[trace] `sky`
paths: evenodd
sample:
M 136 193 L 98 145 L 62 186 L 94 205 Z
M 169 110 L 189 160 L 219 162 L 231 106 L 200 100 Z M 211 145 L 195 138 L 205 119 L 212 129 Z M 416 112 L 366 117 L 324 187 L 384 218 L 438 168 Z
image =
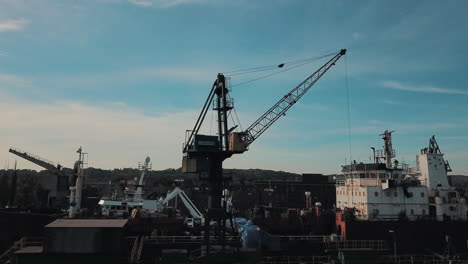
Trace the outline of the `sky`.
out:
M 467 1 L 360 1 L 267 0 L 263 1 L 231 0 L 0 0 L 0 161 L 4 167 L 11 167 L 16 159 L 20 168 L 41 169 L 9 153 L 9 147 L 15 147 L 72 167 L 79 145 L 88 153 L 88 166 L 108 169 L 134 167 L 148 155 L 152 158 L 154 170 L 181 167 L 182 149 L 186 130 L 193 127 L 217 73 L 310 58 L 336 52 L 345 47 L 348 51 L 312 88 L 292 109 L 251 145 L 249 151 L 225 161 L 225 168 L 257 168 L 303 173 L 339 173 L 342 165 L 352 160 L 368 162 L 372 154 L 370 147 L 380 148 L 383 143 L 378 134 L 393 129 L 393 144 L 399 161 L 415 166 L 416 154 L 427 145 L 430 137 L 434 134 L 455 174 L 468 174 L 468 81 L 466 74 L 468 67 Z M 231 95 L 242 127 L 246 128 L 285 94 L 325 63 L 326 58 L 271 77 L 232 88 Z M 231 84 L 237 84 L 265 74 L 261 72 L 248 75 L 231 76 Z M 214 134 L 215 118 L 209 113 L 202 132 Z

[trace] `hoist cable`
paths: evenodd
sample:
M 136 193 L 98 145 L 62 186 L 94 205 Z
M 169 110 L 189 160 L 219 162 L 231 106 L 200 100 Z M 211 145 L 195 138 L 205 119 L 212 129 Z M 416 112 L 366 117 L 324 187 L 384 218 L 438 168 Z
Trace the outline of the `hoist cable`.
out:
M 349 91 L 348 81 L 347 64 L 347 58 L 345 55 L 345 70 L 346 88 L 347 107 L 348 131 L 349 141 L 349 149 L 350 163 L 351 165 L 353 161 L 352 158 L 352 152 L 351 135 L 351 131 L 350 112 Z
M 230 86 L 233 87 L 243 85 L 248 83 L 260 80 L 266 78 L 291 70 L 302 66 L 308 64 L 312 62 L 313 61 L 308 61 L 290 68 L 277 72 L 266 75 L 253 79 L 243 82 Z
M 280 64 L 269 65 L 256 67 L 243 69 L 236 70 L 223 72 L 223 74 L 231 75 L 235 75 L 232 73 L 236 73 L 236 75 L 240 72 L 250 71 L 254 71 L 267 70 L 271 68 L 278 68 L 279 65 L 284 64 L 282 65 L 291 64 L 295 64 L 300 63 L 311 60 L 316 60 L 336 54 L 337 53 L 331 53 L 321 56 L 312 57 L 308 58 L 299 60 L 285 62 Z

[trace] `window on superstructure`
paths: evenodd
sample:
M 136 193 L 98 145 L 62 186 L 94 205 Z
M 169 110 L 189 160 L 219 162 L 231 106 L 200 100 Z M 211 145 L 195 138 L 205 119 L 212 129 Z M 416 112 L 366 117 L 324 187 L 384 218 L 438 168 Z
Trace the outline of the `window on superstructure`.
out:
M 375 192 L 375 197 L 378 197 L 379 193 L 377 192 Z
M 422 215 L 425 215 L 426 213 L 425 209 L 422 210 Z
M 395 198 L 396 197 L 398 196 L 398 193 L 396 192 L 393 193 Z
M 411 215 L 414 215 L 414 209 L 411 209 L 410 212 Z
M 421 192 L 421 197 L 425 197 L 425 196 L 424 192 Z

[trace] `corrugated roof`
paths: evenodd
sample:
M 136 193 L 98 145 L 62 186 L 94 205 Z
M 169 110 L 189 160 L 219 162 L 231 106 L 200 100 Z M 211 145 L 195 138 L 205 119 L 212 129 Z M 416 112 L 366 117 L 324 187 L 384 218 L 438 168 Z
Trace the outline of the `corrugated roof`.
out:
M 127 219 L 58 219 L 49 224 L 44 227 L 49 228 L 121 228 L 125 226 L 128 221 Z

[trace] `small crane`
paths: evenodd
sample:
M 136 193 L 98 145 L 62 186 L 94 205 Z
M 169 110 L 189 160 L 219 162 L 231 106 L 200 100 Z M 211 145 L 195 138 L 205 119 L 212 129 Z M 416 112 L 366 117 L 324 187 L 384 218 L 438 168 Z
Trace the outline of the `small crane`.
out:
M 209 190 L 208 205 L 208 211 L 205 217 L 205 241 L 208 255 L 209 241 L 209 224 L 211 220 L 216 220 L 221 228 L 218 242 L 223 243 L 226 219 L 232 218 L 226 210 L 226 205 L 221 203 L 224 183 L 230 179 L 223 177 L 223 161 L 235 154 L 240 154 L 248 150 L 250 145 L 282 116 L 346 53 L 346 49 L 342 49 L 317 70 L 284 96 L 243 132 L 234 132 L 237 126 L 229 128 L 228 121 L 229 112 L 234 108 L 234 102 L 229 96 L 229 91 L 226 78 L 222 73 L 218 73 L 217 78 L 214 82 L 200 114 L 192 130 L 186 130 L 186 138 L 183 149 L 182 171 L 188 173 L 199 173 L 200 177 L 208 181 Z M 212 103 L 217 114 L 218 125 L 217 136 L 198 134 L 209 109 Z M 285 66 L 281 63 L 279 69 Z

